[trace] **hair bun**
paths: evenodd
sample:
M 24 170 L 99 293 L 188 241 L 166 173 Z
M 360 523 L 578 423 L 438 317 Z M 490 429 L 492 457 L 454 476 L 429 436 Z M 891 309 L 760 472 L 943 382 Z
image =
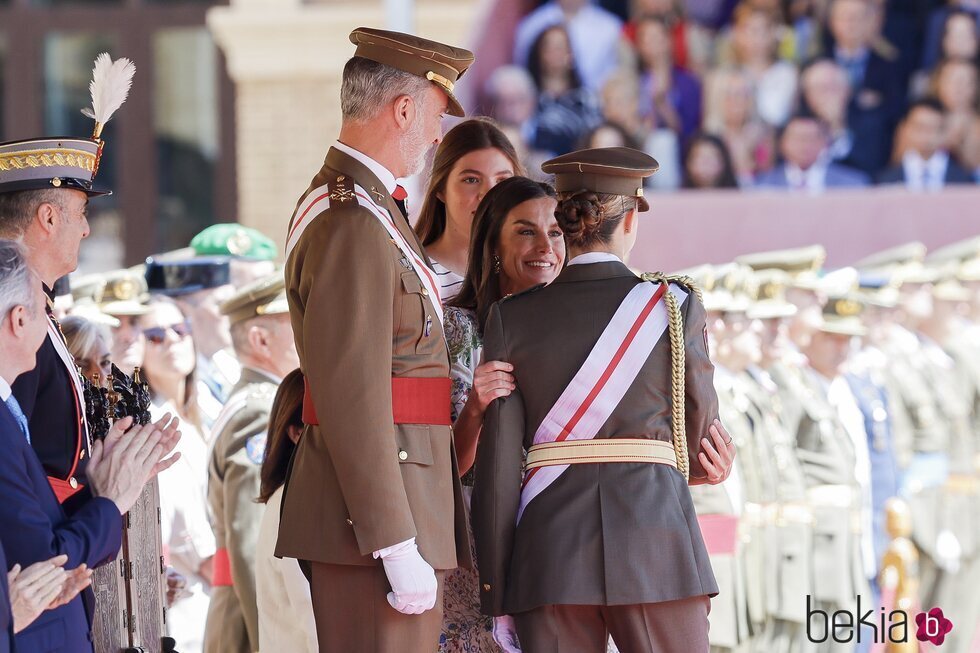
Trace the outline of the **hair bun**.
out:
M 559 225 L 569 240 L 587 242 L 593 239 L 601 226 L 604 216 L 604 209 L 597 195 L 592 192 L 581 193 L 560 201 L 556 209 L 555 215 Z

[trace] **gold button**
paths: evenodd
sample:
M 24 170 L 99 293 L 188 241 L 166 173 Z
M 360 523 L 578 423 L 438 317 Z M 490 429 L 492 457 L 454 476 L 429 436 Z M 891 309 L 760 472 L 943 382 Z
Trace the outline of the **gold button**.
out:
M 489 584 L 484 584 L 483 586 L 483 590 L 486 591 L 490 591 L 491 589 L 491 585 Z
M 408 458 L 408 454 L 404 449 L 400 449 L 398 454 L 398 458 L 403 461 L 407 460 Z
M 86 453 L 85 449 L 80 450 L 80 454 L 79 459 L 81 460 L 85 458 Z
M 349 526 L 353 526 L 354 524 L 353 520 L 349 518 L 347 518 L 346 521 Z
M 68 481 L 71 488 L 73 489 L 77 489 L 79 484 L 78 483 L 77 479 L 74 477 L 70 477 L 69 481 Z
M 430 294 L 429 293 L 427 289 L 428 288 L 422 287 L 421 292 L 422 296 L 426 297 Z

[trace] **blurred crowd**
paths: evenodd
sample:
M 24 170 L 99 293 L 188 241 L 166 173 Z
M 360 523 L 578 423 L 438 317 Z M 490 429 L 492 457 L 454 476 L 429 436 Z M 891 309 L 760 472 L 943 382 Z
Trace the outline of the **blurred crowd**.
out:
M 516 27 L 511 63 L 494 70 L 483 85 L 480 108 L 502 125 L 531 171 L 547 158 L 581 148 L 623 145 L 645 150 L 659 161 L 662 170 L 649 181 L 654 189 L 701 188 L 783 188 L 818 193 L 828 188 L 900 183 L 914 190 L 936 190 L 948 184 L 976 183 L 980 172 L 980 121 L 978 99 L 980 5 L 974 0 L 925 1 L 879 0 L 607 0 L 593 5 L 589 0 L 549 0 L 524 17 Z

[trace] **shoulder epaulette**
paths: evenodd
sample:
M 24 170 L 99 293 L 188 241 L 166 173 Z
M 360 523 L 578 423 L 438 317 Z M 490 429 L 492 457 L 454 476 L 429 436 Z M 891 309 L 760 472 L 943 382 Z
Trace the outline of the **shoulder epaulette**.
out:
M 535 292 L 545 287 L 548 284 L 538 284 L 522 291 L 508 295 L 499 300 L 502 303 L 510 300 L 516 298 Z
M 354 190 L 354 180 L 347 175 L 335 171 L 336 175 L 332 175 L 328 182 L 328 186 L 330 190 L 329 199 L 333 202 L 345 203 L 349 201 L 356 201 Z
M 694 292 L 698 299 L 702 300 L 701 290 L 697 286 L 695 282 L 691 277 L 683 275 L 668 275 L 658 272 L 646 272 L 639 275 L 645 281 L 664 283 L 673 283 L 682 286 L 690 292 Z

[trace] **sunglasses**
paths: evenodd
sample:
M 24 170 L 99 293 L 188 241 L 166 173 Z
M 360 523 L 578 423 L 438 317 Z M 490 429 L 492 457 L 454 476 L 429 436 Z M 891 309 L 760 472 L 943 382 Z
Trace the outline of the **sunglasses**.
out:
M 166 340 L 168 330 L 173 332 L 180 341 L 191 334 L 191 328 L 188 322 L 170 325 L 165 327 L 153 327 L 142 330 L 144 336 L 151 344 L 160 345 Z

